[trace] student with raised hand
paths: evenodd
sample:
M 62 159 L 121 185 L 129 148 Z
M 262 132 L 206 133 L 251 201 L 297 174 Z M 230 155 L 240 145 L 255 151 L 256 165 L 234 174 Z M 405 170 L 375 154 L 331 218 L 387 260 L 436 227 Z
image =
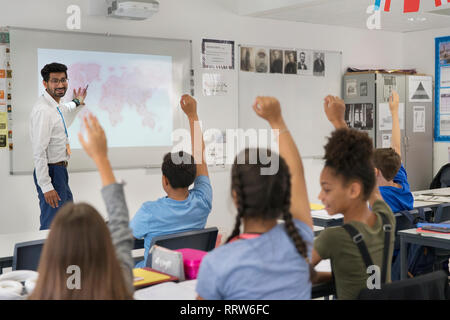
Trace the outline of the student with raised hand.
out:
M 138 262 L 136 267 L 146 267 L 151 241 L 154 236 L 204 229 L 212 207 L 212 189 L 204 156 L 204 144 L 197 111 L 197 101 L 189 95 L 182 95 L 180 102 L 181 108 L 188 118 L 190 127 L 193 156 L 185 152 L 169 153 L 165 155 L 162 165 L 162 186 L 167 195 L 155 201 L 149 201 L 144 203 L 132 219 L 130 225 L 136 239 L 144 238 L 145 254 L 145 260 Z M 189 190 L 189 186 L 194 182 L 194 187 Z
M 282 117 L 279 101 L 270 97 L 257 97 L 253 107 L 257 115 L 268 121 L 273 130 L 278 130 L 280 157 L 273 152 L 269 154 L 270 160 L 266 159 L 267 149 L 246 149 L 236 157 L 232 170 L 231 192 L 237 211 L 235 228 L 225 244 L 215 249 L 204 257 L 200 266 L 196 290 L 199 299 L 246 299 L 250 300 L 271 299 L 311 299 L 311 280 L 314 276 L 310 262 L 313 239 L 312 221 L 304 176 L 304 171 L 300 155 Z M 277 224 L 279 218 L 283 219 L 285 223 Z M 243 233 L 239 230 L 243 223 Z
M 397 92 L 393 91 L 389 99 L 389 106 L 392 117 L 392 127 L 391 148 L 379 148 L 374 150 L 373 157 L 377 185 L 384 201 L 389 205 L 393 212 L 398 212 L 404 210 L 409 210 L 413 209 L 414 198 L 413 198 L 407 178 L 407 173 L 401 161 L 401 135 L 399 117 L 399 96 Z M 344 101 L 338 97 L 328 96 L 325 99 L 325 112 L 329 120 L 336 129 L 348 127 L 344 119 L 345 107 Z
M 399 116 L 399 94 L 394 90 L 389 100 L 389 106 L 392 117 L 392 125 L 391 148 L 383 148 L 374 150 L 374 161 L 377 184 L 379 187 L 381 195 L 386 203 L 390 206 L 393 212 L 398 212 L 404 210 L 412 210 L 414 201 L 407 178 L 407 173 L 402 163 L 401 156 L 401 136 Z
M 107 144 L 105 134 L 97 119 L 90 114 L 88 120 L 85 116 L 84 121 L 87 133 L 87 141 L 80 133 L 79 138 L 84 150 L 95 162 L 100 174 L 103 187 L 101 192 L 106 206 L 109 219 L 108 226 L 94 207 L 84 203 L 74 204 L 70 202 L 61 208 L 52 223 L 49 234 L 44 246 L 38 269 L 39 276 L 35 287 L 29 299 L 68 300 L 95 300 L 99 299 L 106 300 L 132 299 L 134 290 L 132 273 L 133 261 L 131 254 L 133 246 L 133 237 L 128 225 L 128 212 L 123 189 L 123 185 L 116 182 L 107 154 Z
M 373 152 L 373 144 L 367 133 L 353 129 L 348 129 L 344 120 L 345 104 L 337 97 L 327 96 L 325 100 L 324 106 L 327 117 L 337 129 L 332 134 L 325 146 L 325 165 L 320 176 L 321 191 L 319 197 L 330 215 L 341 213 L 344 217 L 344 224 L 351 226 L 361 235 L 373 264 L 386 272 L 386 282 L 390 282 L 392 256 L 394 245 L 395 218 L 389 206 L 383 201 L 376 185 L 375 170 L 372 160 Z M 367 272 L 366 263 L 357 245 L 344 226 L 325 228 L 314 241 L 314 248 L 312 256 L 312 264 L 316 265 L 323 259 L 330 259 L 334 275 L 337 294 L 337 299 L 356 299 L 360 291 L 367 287 L 367 280 L 371 274 Z M 384 230 L 388 230 L 390 239 L 386 258 L 384 257 L 385 239 L 386 234 Z M 331 273 L 322 273 L 317 276 L 322 281 L 331 280 Z M 383 226 L 390 225 L 391 229 Z

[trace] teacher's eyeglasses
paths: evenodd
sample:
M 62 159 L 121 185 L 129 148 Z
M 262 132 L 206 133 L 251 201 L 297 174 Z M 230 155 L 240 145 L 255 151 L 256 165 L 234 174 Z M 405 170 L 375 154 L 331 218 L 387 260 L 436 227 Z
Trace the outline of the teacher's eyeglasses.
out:
M 67 83 L 69 79 L 65 78 L 61 78 L 63 79 L 50 79 L 49 82 L 56 85 L 60 83 L 62 84 L 66 84 Z

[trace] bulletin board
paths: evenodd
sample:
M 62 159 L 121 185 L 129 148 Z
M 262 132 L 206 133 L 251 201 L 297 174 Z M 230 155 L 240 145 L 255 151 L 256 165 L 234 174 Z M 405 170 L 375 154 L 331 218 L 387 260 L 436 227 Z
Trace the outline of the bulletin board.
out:
M 450 36 L 442 37 L 435 38 L 435 106 L 435 126 L 434 137 L 435 141 L 450 141 Z
M 324 97 L 328 95 L 342 96 L 342 52 L 293 48 L 279 48 L 249 45 L 241 45 L 239 49 L 241 66 L 239 73 L 239 127 L 245 129 L 269 129 L 268 123 L 256 115 L 252 108 L 255 97 L 262 95 L 276 97 L 280 102 L 284 118 L 303 158 L 319 159 L 323 158 L 326 139 L 334 129 L 327 119 L 323 107 Z M 319 51 L 324 59 L 324 67 L 317 71 L 314 65 L 314 53 Z M 271 70 L 278 67 L 271 62 L 272 54 L 276 51 L 282 52 L 283 58 L 278 70 Z M 305 61 L 309 66 L 305 71 L 300 68 L 300 55 L 303 51 L 306 57 Z M 293 70 L 289 69 L 288 55 L 294 53 L 293 59 L 295 63 Z M 257 59 L 259 52 L 266 52 L 266 63 Z M 250 59 L 250 63 L 244 63 L 248 51 L 256 59 Z M 265 64 L 268 68 L 262 68 Z M 250 49 L 245 51 L 245 47 Z

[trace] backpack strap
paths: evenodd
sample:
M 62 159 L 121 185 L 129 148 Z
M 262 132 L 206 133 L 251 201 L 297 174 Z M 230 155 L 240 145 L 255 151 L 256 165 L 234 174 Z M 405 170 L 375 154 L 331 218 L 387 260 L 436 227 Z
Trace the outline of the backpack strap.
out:
M 391 238 L 392 225 L 390 224 L 388 219 L 386 215 L 381 215 L 383 224 L 382 229 L 383 227 L 384 235 L 384 242 L 383 257 L 382 268 L 381 283 L 384 284 L 386 283 L 387 273 L 387 266 L 389 255 L 390 242 Z
M 342 227 L 347 231 L 352 239 L 352 240 L 357 246 L 361 254 L 367 269 L 370 265 L 373 265 L 373 262 L 368 251 L 364 241 L 363 236 L 356 228 L 349 224 L 344 224 Z
M 389 221 L 385 215 L 381 215 L 383 224 L 382 226 L 384 233 L 384 240 L 383 259 L 381 271 L 381 282 L 382 284 L 386 283 L 387 273 L 387 265 L 389 254 L 390 240 L 391 236 L 392 226 Z M 344 224 L 343 227 L 349 234 L 354 242 L 357 246 L 361 254 L 367 269 L 370 266 L 374 265 L 365 243 L 362 235 L 356 228 L 349 224 Z

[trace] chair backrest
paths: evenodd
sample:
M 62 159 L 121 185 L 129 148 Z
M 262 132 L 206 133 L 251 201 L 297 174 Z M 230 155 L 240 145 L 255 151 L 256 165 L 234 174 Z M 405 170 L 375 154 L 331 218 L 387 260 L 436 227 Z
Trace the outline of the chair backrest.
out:
M 12 270 L 30 270 L 37 271 L 41 254 L 45 240 L 46 239 L 41 239 L 43 240 L 39 240 L 17 243 L 15 244 L 13 260 L 12 266 Z
M 395 237 L 394 250 L 400 250 L 400 237 L 397 236 L 398 232 L 399 231 L 414 228 L 417 222 L 430 222 L 433 211 L 430 207 L 422 207 L 410 210 L 405 210 L 400 212 L 394 213 L 395 219 L 396 217 Z
M 213 227 L 200 230 L 191 231 L 157 236 L 153 237 L 149 247 L 151 248 L 156 245 L 169 249 L 173 250 L 177 249 L 188 248 L 206 251 L 210 251 L 215 248 L 218 231 L 218 227 Z M 149 253 L 147 260 L 147 266 L 150 267 L 151 265 L 151 257 Z
M 444 204 L 440 204 L 436 210 L 433 223 L 440 223 L 447 220 L 450 220 L 450 203 L 442 203 Z
M 433 178 L 432 182 L 430 184 L 430 189 L 435 189 L 450 186 L 450 180 L 449 182 L 450 173 L 449 175 L 450 169 L 450 163 L 448 163 L 443 166 L 442 166 L 438 172 Z
M 382 285 L 380 289 L 363 289 L 360 293 L 358 299 L 365 300 L 446 300 L 450 299 L 450 291 L 447 273 L 441 270 L 412 278 L 396 281 Z

